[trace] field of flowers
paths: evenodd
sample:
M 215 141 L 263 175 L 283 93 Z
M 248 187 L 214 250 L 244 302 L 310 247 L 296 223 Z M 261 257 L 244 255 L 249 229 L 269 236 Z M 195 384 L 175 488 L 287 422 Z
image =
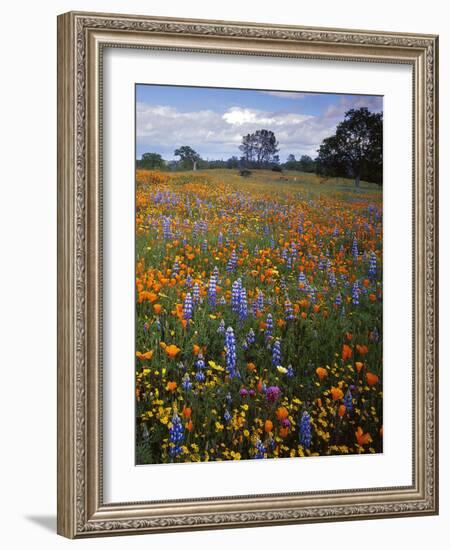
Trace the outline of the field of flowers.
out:
M 136 460 L 137 464 L 223 460 L 235 460 L 382 452 L 382 193 L 376 186 L 320 185 L 267 173 L 267 177 L 243 178 L 234 172 L 171 173 L 138 171 L 136 190 Z

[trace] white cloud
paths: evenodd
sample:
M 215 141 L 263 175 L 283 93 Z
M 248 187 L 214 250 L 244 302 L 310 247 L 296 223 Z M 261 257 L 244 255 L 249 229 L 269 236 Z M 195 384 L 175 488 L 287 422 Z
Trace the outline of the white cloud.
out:
M 305 94 L 300 92 L 278 91 L 261 91 L 263 94 L 281 98 L 286 99 L 299 99 L 303 98 L 308 94 Z
M 237 107 L 232 107 L 225 112 L 222 117 L 228 124 L 241 126 L 244 125 L 252 125 L 259 126 L 263 125 L 270 126 L 280 126 L 300 124 L 306 120 L 313 118 L 311 115 L 305 115 L 289 113 L 270 113 L 263 111 L 252 109 Z
M 139 103 L 137 107 L 137 136 L 138 150 L 159 152 L 166 159 L 173 158 L 173 150 L 182 145 L 190 145 L 205 158 L 227 158 L 240 153 L 238 148 L 244 135 L 262 128 L 273 130 L 279 142 L 280 156 L 283 161 L 290 152 L 296 155 L 308 154 L 315 158 L 319 146 L 323 139 L 333 134 L 337 123 L 342 120 L 346 111 L 353 107 L 367 106 L 372 111 L 381 110 L 381 98 L 343 96 L 339 102 L 330 106 L 320 117 L 308 114 L 288 112 L 273 112 L 235 106 L 227 109 L 224 113 L 207 109 L 198 111 L 182 111 L 170 106 Z

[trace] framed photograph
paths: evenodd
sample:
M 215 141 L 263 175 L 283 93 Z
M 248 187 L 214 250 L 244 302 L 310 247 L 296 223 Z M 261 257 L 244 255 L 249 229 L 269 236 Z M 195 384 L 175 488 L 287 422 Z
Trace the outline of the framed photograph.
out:
M 437 243 L 437 122 L 438 79 L 437 36 L 427 35 L 71 12 L 58 17 L 58 533 L 71 538 L 209 528 L 222 528 L 438 514 Z

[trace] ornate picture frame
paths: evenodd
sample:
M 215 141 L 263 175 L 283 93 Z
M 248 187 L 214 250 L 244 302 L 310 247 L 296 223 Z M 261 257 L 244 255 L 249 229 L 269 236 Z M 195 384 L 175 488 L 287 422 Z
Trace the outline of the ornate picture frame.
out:
M 438 514 L 438 292 L 438 37 L 431 35 L 328 29 L 246 23 L 71 12 L 58 16 L 58 533 L 69 538 L 110 535 L 273 525 L 310 522 L 366 519 Z M 413 202 L 413 413 L 413 472 L 410 486 L 253 495 L 154 502 L 150 493 L 147 502 L 105 503 L 103 498 L 102 373 L 102 281 L 102 187 L 103 183 L 102 132 L 102 56 L 105 47 L 209 53 L 404 64 L 413 67 L 413 194 L 405 199 Z

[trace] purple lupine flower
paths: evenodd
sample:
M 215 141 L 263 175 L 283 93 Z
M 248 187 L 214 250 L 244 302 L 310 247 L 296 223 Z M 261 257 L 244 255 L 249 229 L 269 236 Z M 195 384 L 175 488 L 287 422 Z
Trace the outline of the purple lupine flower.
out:
M 339 307 L 342 305 L 342 297 L 340 293 L 338 293 L 335 300 L 335 305 Z
M 201 250 L 204 254 L 207 250 L 208 243 L 206 239 L 204 239 L 201 244 Z
M 357 236 L 355 236 L 352 243 L 352 247 L 351 252 L 354 258 L 357 259 L 359 254 L 358 247 L 358 243 L 356 237 Z
M 281 343 L 279 339 L 276 339 L 274 343 L 272 349 L 272 365 L 277 366 L 281 365 Z
M 180 418 L 175 410 L 172 419 L 172 425 L 169 430 L 169 453 L 172 459 L 177 457 L 182 451 L 181 446 L 184 440 L 184 432 L 182 424 Z
M 217 333 L 222 334 L 226 333 L 225 332 L 225 322 L 222 318 L 218 326 Z
M 190 293 L 187 293 L 184 301 L 183 310 L 183 318 L 188 321 L 192 318 L 193 309 L 193 305 L 192 298 Z
M 259 291 L 256 300 L 257 308 L 260 312 L 261 311 L 264 309 L 264 296 L 262 291 Z
M 240 292 L 239 307 L 239 317 L 240 321 L 242 321 L 246 319 L 247 315 L 247 296 L 246 289 L 242 288 Z
M 234 281 L 232 285 L 231 306 L 233 312 L 237 313 L 239 312 L 240 300 L 240 288 L 239 281 Z
M 215 274 L 212 274 L 209 281 L 208 288 L 208 299 L 210 304 L 213 309 L 216 305 L 217 293 L 216 289 L 217 281 Z
M 205 364 L 203 355 L 200 351 L 199 353 L 196 361 L 196 367 L 198 370 L 202 370 L 205 369 Z
M 289 299 L 290 298 L 286 298 L 285 303 L 285 320 L 288 321 L 292 321 L 294 320 L 294 316 L 292 304 Z
M 343 401 L 347 411 L 350 412 L 353 410 L 353 397 L 351 393 L 350 389 L 348 389 L 344 397 L 344 399 Z
M 192 388 L 192 384 L 188 373 L 187 373 L 183 376 L 182 381 L 182 386 L 185 391 L 187 391 L 191 389 Z
M 233 250 L 227 264 L 227 266 L 226 268 L 228 272 L 231 272 L 235 270 L 237 266 L 237 261 L 238 259 L 237 254 L 235 249 L 233 249 Z
M 176 259 L 172 267 L 172 274 L 178 274 L 180 268 L 178 260 Z
M 172 238 L 171 225 L 171 221 L 170 217 L 164 217 L 162 222 L 163 232 L 163 239 L 168 240 Z
M 336 280 L 335 273 L 333 269 L 330 269 L 328 273 L 328 277 L 330 285 L 332 286 L 336 286 Z
M 204 358 L 202 354 L 203 353 L 199 353 L 195 364 L 197 371 L 195 376 L 197 381 L 202 382 L 206 381 L 205 380 L 205 376 L 204 372 L 205 366 Z
M 307 411 L 304 411 L 302 417 L 300 421 L 299 430 L 299 440 L 301 445 L 306 448 L 310 448 L 312 434 L 311 425 L 311 420 L 310 416 Z
M 360 289 L 358 281 L 356 281 L 353 283 L 352 290 L 352 303 L 355 305 L 359 305 L 359 299 Z
M 198 370 L 196 373 L 195 377 L 198 382 L 204 382 L 206 377 L 205 376 L 204 372 L 202 370 Z
M 371 341 L 375 342 L 376 344 L 379 340 L 379 336 L 380 338 L 379 332 L 377 328 L 378 327 L 374 327 L 373 331 L 371 333 L 370 337 Z
M 377 258 L 376 253 L 372 251 L 370 256 L 369 263 L 369 268 L 368 273 L 370 278 L 375 278 L 377 270 Z
M 272 336 L 273 326 L 273 319 L 271 314 L 270 313 L 267 315 L 266 324 L 265 333 L 264 333 L 266 344 L 269 342 Z
M 305 275 L 303 271 L 300 271 L 298 278 L 298 286 L 304 291 L 305 291 L 307 286 L 306 283 L 306 279 Z
M 266 449 L 263 443 L 262 443 L 261 439 L 258 438 L 255 443 L 255 447 L 256 447 L 254 458 L 257 459 L 265 459 Z
M 239 393 L 241 397 L 245 397 L 248 396 L 248 390 L 245 388 L 241 388 L 239 392 Z
M 246 342 L 248 346 L 251 346 L 255 341 L 255 334 L 252 328 L 251 327 L 246 337 Z
M 225 336 L 226 365 L 228 374 L 232 377 L 239 376 L 239 374 L 236 370 L 236 346 L 234 332 L 231 326 L 227 328 Z
M 229 411 L 226 409 L 223 416 L 226 423 L 229 423 L 232 417 Z
M 295 375 L 294 370 L 291 364 L 289 366 L 288 364 L 286 375 L 289 378 L 291 378 Z
M 223 236 L 222 232 L 219 232 L 218 237 L 218 246 L 221 247 L 223 243 Z
M 193 304 L 196 305 L 200 302 L 200 289 L 198 283 L 195 283 L 193 286 L 192 293 L 193 291 Z

